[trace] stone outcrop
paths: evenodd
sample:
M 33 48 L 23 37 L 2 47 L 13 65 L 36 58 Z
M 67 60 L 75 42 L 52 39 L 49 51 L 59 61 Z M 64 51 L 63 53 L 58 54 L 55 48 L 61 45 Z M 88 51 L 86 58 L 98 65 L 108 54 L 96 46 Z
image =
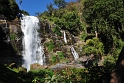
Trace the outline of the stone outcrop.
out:
M 19 56 L 19 50 L 16 49 L 19 49 L 15 46 L 20 46 L 18 45 L 22 43 L 20 43 L 18 44 L 15 36 L 14 35 L 14 34 L 18 35 L 19 32 L 16 30 L 18 30 L 16 25 L 12 25 L 8 23 L 4 20 L 0 20 L 0 63 L 4 64 L 8 64 L 8 65 L 12 63 L 16 63 L 17 66 L 20 66 L 22 63 L 22 58 L 23 57 Z

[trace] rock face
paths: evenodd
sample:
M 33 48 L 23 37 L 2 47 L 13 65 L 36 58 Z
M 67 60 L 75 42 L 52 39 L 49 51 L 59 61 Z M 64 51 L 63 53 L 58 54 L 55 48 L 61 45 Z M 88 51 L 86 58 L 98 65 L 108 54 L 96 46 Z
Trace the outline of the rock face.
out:
M 15 25 L 15 27 L 8 24 L 7 22 L 7 27 L 5 22 L 6 21 L 2 20 L 0 22 L 0 63 L 4 64 L 8 64 L 8 65 L 12 63 L 16 63 L 17 66 L 20 66 L 22 62 L 22 61 L 21 57 L 22 59 L 21 55 L 20 57 L 16 50 L 16 46 L 15 46 L 17 43 L 13 41 L 16 41 L 15 36 L 14 38 L 13 34 L 17 34 L 17 30 L 16 32 L 17 29 Z M 14 27 L 15 29 L 12 28 Z M 15 31 L 10 31 L 13 30 Z

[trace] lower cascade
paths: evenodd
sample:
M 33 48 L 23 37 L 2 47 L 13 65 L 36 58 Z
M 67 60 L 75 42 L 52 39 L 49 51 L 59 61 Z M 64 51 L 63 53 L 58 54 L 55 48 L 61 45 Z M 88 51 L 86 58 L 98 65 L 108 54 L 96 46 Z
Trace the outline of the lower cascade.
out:
M 70 48 L 72 53 L 74 57 L 74 60 L 77 60 L 79 57 L 78 53 L 75 51 L 74 47 L 72 47 Z
M 26 70 L 29 71 L 30 69 L 30 65 L 36 63 L 41 64 L 39 65 L 43 65 L 45 61 L 45 59 L 44 61 L 45 57 L 43 47 L 41 44 L 41 42 L 38 31 L 40 28 L 39 23 L 39 19 L 37 17 L 33 16 L 24 16 L 22 20 L 21 21 L 21 28 L 24 35 L 23 40 L 23 53 L 22 51 L 24 62 L 22 66 L 28 69 Z

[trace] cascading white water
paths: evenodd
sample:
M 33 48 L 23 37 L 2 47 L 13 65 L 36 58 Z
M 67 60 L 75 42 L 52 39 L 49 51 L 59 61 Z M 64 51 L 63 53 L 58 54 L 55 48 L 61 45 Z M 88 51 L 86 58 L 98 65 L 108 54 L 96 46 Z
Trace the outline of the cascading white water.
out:
M 37 63 L 43 65 L 44 61 L 44 56 L 45 58 L 44 53 L 43 46 L 41 45 L 41 41 L 39 36 L 38 29 L 41 27 L 37 24 L 39 23 L 39 19 L 37 17 L 31 16 L 23 16 L 23 20 L 21 20 L 21 28 L 24 35 L 23 40 L 23 54 L 24 62 L 23 67 L 27 68 L 27 72 L 28 71 L 30 70 L 30 65 L 34 63 Z
M 70 48 L 75 60 L 77 60 L 79 57 L 78 53 L 77 53 L 73 47 Z
M 64 30 L 64 39 L 65 43 L 67 43 L 66 34 Z

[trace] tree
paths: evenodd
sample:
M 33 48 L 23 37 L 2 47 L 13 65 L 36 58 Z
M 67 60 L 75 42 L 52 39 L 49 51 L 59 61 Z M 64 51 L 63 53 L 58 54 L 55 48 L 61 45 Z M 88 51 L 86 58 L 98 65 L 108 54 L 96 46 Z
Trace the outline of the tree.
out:
M 54 9 L 53 5 L 55 4 L 49 3 L 51 4 L 47 4 L 47 5 L 48 12 L 51 16 L 53 11 L 54 11 Z
M 77 12 L 75 11 L 71 12 L 64 12 L 65 13 L 61 12 L 63 13 L 59 15 L 62 15 L 58 17 L 60 18 L 56 18 L 56 20 L 54 21 L 56 25 L 57 25 L 62 29 L 67 30 L 74 35 L 79 35 L 80 31 L 84 30 L 83 29 L 82 24 L 81 26 L 80 18 Z M 64 11 L 64 9 L 62 10 Z M 60 14 L 60 11 L 59 12 Z
M 19 2 L 20 6 L 22 4 L 22 0 L 20 0 Z
M 19 11 L 19 8 L 15 1 L 16 0 L 0 0 L 0 14 L 4 15 L 6 18 L 6 19 L 11 20 L 13 20 L 16 16 Z
M 100 38 L 102 39 L 106 49 L 106 52 L 110 51 L 112 49 L 113 45 L 113 36 L 117 36 L 122 31 L 122 25 L 124 25 L 124 16 L 123 1 L 121 0 L 106 0 L 108 1 L 104 0 L 85 0 L 84 4 L 83 15 L 85 21 L 89 26 L 93 27 L 93 31 L 98 31 L 99 35 Z
M 29 13 L 28 12 L 24 10 L 20 10 L 20 14 L 21 13 L 25 15 L 29 15 Z
M 88 56 L 92 54 L 97 58 L 101 58 L 101 57 L 104 53 L 104 47 L 102 42 L 99 42 L 101 41 L 97 38 L 95 37 L 91 39 L 89 39 L 86 41 L 86 45 L 83 46 L 83 51 L 87 56 L 88 54 Z
M 54 4 L 59 8 L 63 8 L 67 5 L 66 4 L 65 0 L 54 0 Z

